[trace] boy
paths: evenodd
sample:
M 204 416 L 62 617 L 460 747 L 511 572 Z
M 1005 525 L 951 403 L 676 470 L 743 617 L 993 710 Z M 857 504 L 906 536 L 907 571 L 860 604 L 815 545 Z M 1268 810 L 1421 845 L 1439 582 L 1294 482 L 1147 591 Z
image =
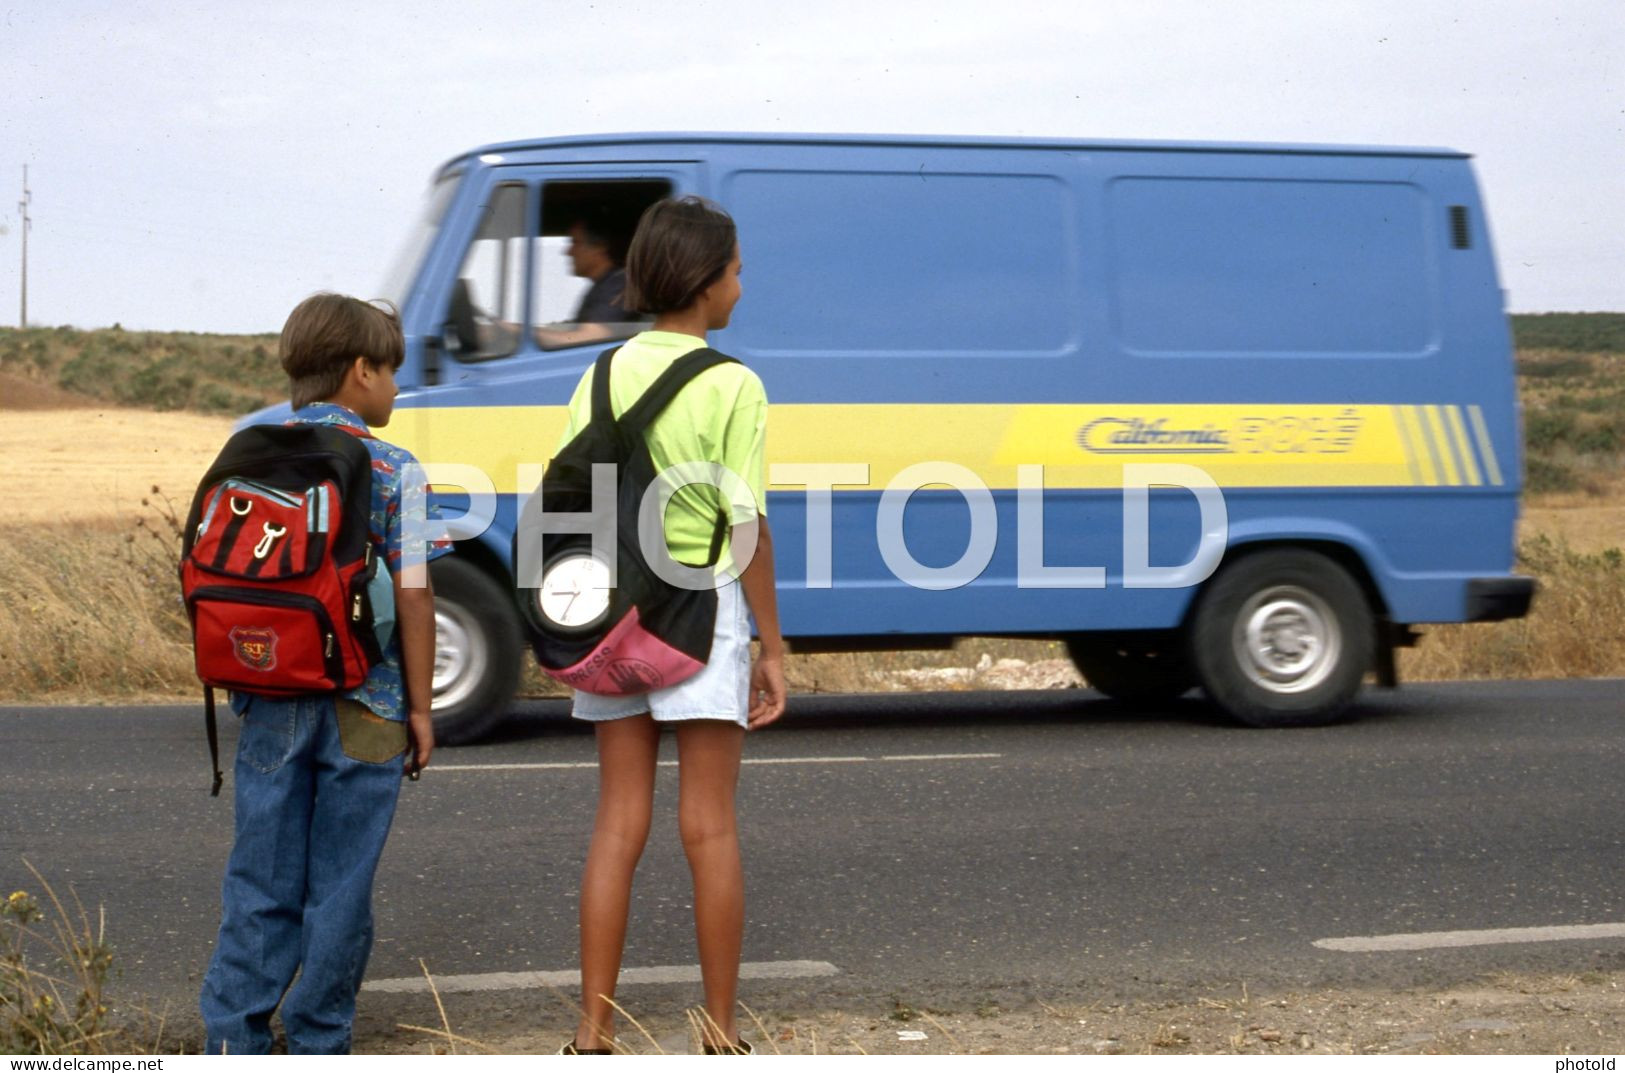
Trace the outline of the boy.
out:
M 403 562 L 403 522 L 425 518 L 426 491 L 411 453 L 369 436 L 367 429 L 388 425 L 397 391 L 394 376 L 403 359 L 403 336 L 395 313 L 351 297 L 318 293 L 295 307 L 280 336 L 280 360 L 289 377 L 294 422 L 329 423 L 361 437 L 372 456 L 370 534 L 380 565 L 391 577 L 397 630 L 384 647 L 384 656 L 355 690 L 281 698 L 232 693 L 230 704 L 243 721 L 234 771 L 235 837 L 224 879 L 222 925 L 200 997 L 209 1053 L 266 1054 L 271 1044 L 269 1020 L 279 1003 L 291 1053 L 348 1053 L 355 1005 L 372 940 L 371 886 L 396 805 L 402 774 L 427 765 L 433 744 L 430 710 L 435 626 L 426 562 Z M 424 560 L 450 549 L 446 541 L 434 541 Z M 388 598 L 375 596 L 379 618 L 386 617 Z

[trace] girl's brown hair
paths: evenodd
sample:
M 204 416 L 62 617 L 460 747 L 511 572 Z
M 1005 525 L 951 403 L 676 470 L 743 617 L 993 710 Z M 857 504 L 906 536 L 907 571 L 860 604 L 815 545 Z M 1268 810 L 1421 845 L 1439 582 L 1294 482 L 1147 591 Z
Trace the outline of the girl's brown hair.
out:
M 344 295 L 320 293 L 303 300 L 288 317 L 280 337 L 279 354 L 281 364 L 290 379 L 290 397 L 294 410 L 336 395 L 356 357 L 363 357 L 374 367 L 385 365 L 398 370 L 404 358 L 404 342 L 398 316 L 393 306 L 386 302 L 372 303 Z
M 721 207 L 703 197 L 687 196 L 679 199 L 666 198 L 652 204 L 644 211 L 629 247 L 626 264 L 625 306 L 629 311 L 658 314 L 685 309 L 694 303 L 700 292 L 717 280 L 734 256 L 738 240 L 734 221 Z

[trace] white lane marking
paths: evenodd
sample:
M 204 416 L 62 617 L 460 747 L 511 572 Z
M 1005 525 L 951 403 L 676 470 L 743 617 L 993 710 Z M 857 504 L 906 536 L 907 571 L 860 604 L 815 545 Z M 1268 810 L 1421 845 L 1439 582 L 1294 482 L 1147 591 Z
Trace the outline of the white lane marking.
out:
M 1324 949 L 1349 952 L 1399 951 L 1515 943 L 1544 942 L 1609 938 L 1625 938 L 1625 923 L 1537 927 L 1401 934 L 1314 940 L 1313 945 Z
M 560 971 L 502 972 L 434 977 L 434 989 L 443 994 L 535 988 L 573 988 L 580 985 L 579 970 Z M 780 979 L 826 977 L 840 974 L 838 968 L 827 961 L 743 962 L 740 966 L 740 978 L 745 979 Z M 699 965 L 682 965 L 623 969 L 618 978 L 619 985 L 694 983 L 702 981 Z M 363 984 L 363 991 L 399 993 L 426 993 L 430 991 L 429 979 L 419 976 L 370 980 Z
M 425 774 L 448 772 L 483 771 L 563 770 L 574 769 L 589 769 L 598 767 L 597 762 L 557 762 L 553 763 L 526 763 L 479 765 L 459 765 L 433 764 L 423 770 Z
M 968 754 L 895 754 L 876 757 L 856 756 L 763 758 L 747 758 L 741 761 L 746 765 L 777 765 L 831 763 L 903 762 L 991 759 L 1003 758 L 1003 753 L 972 753 Z M 594 762 L 551 762 L 469 765 L 433 765 L 424 772 L 508 771 L 596 769 L 598 763 Z M 659 761 L 660 767 L 674 767 L 678 765 L 677 760 Z

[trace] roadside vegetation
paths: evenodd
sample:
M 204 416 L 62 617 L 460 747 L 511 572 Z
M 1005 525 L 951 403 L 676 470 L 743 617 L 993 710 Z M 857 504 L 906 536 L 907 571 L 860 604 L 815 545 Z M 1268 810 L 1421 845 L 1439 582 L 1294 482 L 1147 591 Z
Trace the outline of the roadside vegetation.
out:
M 71 893 L 67 903 L 31 865 L 32 889 L 13 890 L 0 905 L 0 1054 L 90 1055 L 151 1053 L 163 1046 L 163 1023 L 133 1011 L 121 1011 L 115 1016 L 106 988 L 115 957 L 106 935 L 105 918 L 99 911 L 94 918 Z
M 0 329 L 0 374 L 9 382 L 0 382 L 0 391 L 35 394 L 41 389 L 60 400 L 59 392 L 81 399 L 160 411 L 187 410 L 208 414 L 243 414 L 275 401 L 284 394 L 285 379 L 276 357 L 277 338 L 274 334 L 242 336 L 126 331 L 119 327 L 90 331 L 62 328 Z
M 181 444 L 159 440 L 179 419 L 150 410 L 237 414 L 281 397 L 274 337 L 57 329 L 0 329 L 0 410 L 112 404 L 131 419 L 79 430 L 69 426 L 33 459 L 27 438 L 6 440 L 8 463 L 66 481 L 79 443 L 94 439 L 96 451 L 134 467 L 119 476 L 117 501 L 99 492 L 95 516 L 81 517 L 84 496 L 34 492 L 0 521 L 0 569 L 8 597 L 0 603 L 0 699 L 20 702 L 192 696 L 196 686 L 174 571 L 179 539 L 177 518 L 192 490 L 175 483 L 179 470 L 202 467 L 228 422 L 194 416 L 197 459 L 189 463 Z M 1528 494 L 1518 550 L 1518 569 L 1539 577 L 1541 588 L 1530 618 L 1506 623 L 1429 627 L 1420 647 L 1400 652 L 1402 679 L 1625 676 L 1625 314 L 1550 314 L 1513 317 L 1527 444 Z M 987 688 L 1013 684 L 1054 688 L 1070 682 L 1064 652 L 1057 642 L 971 638 L 945 651 L 792 657 L 788 670 L 793 690 L 808 692 Z M 559 690 L 533 672 L 524 686 L 534 696 Z M 27 427 L 19 415 L 8 426 Z
M 1607 495 L 1621 473 L 1625 455 L 1625 352 L 1574 352 L 1551 349 L 1520 350 L 1517 365 L 1524 412 L 1527 489 L 1531 495 L 1576 492 L 1598 497 Z
M 1625 313 L 1550 313 L 1546 314 L 1519 314 L 1511 317 L 1515 343 L 1518 349 L 1625 353 Z

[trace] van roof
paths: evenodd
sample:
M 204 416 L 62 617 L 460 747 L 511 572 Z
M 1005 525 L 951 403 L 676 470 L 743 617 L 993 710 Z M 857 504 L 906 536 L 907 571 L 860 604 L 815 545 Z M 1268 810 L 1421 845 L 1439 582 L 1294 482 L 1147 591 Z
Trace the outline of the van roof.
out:
M 587 134 L 511 141 L 485 145 L 453 157 L 439 171 L 440 175 L 467 159 L 490 154 L 511 154 L 548 149 L 638 145 L 713 144 L 823 145 L 984 148 L 997 147 L 1061 150 L 1127 150 L 1147 152 L 1187 152 L 1191 151 L 1256 154 L 1355 155 L 1465 158 L 1471 155 L 1451 148 L 1316 144 L 1099 139 L 998 136 L 789 133 L 660 132 Z

